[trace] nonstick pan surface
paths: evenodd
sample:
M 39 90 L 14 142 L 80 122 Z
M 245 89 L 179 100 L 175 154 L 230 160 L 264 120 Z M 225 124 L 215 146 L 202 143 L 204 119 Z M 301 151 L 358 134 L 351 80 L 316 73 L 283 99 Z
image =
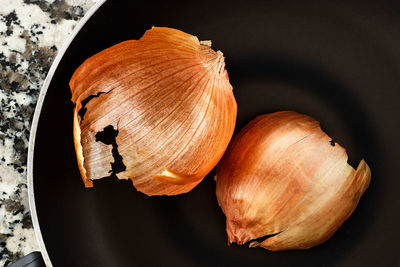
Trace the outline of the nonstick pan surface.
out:
M 32 129 L 33 140 L 30 147 L 30 185 L 32 213 L 43 254 L 48 256 L 54 266 L 340 266 L 399 266 L 400 208 L 399 150 L 400 112 L 399 104 L 400 90 L 400 2 L 396 1 L 138 1 L 110 0 L 105 2 L 83 26 L 67 49 L 58 65 L 53 66 L 50 77 L 42 92 Z M 353 214 L 328 242 L 311 249 L 300 251 L 270 252 L 261 248 L 253 249 L 236 245 L 227 246 L 224 215 L 217 204 L 213 171 L 190 193 L 172 197 L 149 197 L 137 191 L 130 182 L 109 178 L 95 181 L 92 189 L 85 189 L 81 180 L 76 161 L 72 135 L 72 115 L 73 105 L 68 84 L 73 72 L 85 59 L 102 50 L 127 39 L 139 39 L 150 26 L 166 26 L 180 29 L 197 36 L 202 40 L 213 40 L 213 49 L 222 51 L 226 58 L 226 66 L 238 105 L 236 132 L 257 115 L 282 110 L 293 110 L 313 116 L 320 121 L 323 129 L 336 141 L 347 149 L 350 164 L 355 166 L 363 157 L 373 170 L 371 183 Z

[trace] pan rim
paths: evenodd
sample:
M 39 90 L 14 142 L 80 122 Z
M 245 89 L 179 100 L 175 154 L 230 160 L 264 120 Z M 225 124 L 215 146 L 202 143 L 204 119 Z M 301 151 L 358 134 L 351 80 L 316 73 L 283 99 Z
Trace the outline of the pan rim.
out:
M 35 235 L 38 245 L 46 266 L 51 267 L 53 266 L 50 259 L 42 236 L 36 209 L 34 193 L 33 170 L 34 149 L 35 145 L 36 133 L 43 104 L 49 86 L 61 60 L 72 42 L 76 36 L 86 23 L 92 16 L 107 0 L 98 0 L 86 13 L 82 19 L 77 24 L 65 41 L 55 58 L 41 88 L 35 109 L 31 127 L 28 147 L 27 166 L 27 175 L 28 197 L 29 207 Z

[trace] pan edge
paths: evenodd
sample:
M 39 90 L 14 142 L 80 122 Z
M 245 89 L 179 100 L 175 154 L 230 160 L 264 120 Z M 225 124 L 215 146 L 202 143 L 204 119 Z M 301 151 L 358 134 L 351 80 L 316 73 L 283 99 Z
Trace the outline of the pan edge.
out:
M 53 266 L 50 259 L 42 236 L 36 209 L 34 193 L 33 174 L 33 162 L 36 133 L 41 111 L 48 88 L 55 72 L 66 51 L 78 33 L 92 16 L 107 0 L 98 0 L 87 12 L 84 16 L 78 23 L 65 41 L 53 62 L 40 91 L 33 118 L 30 133 L 28 149 L 27 166 L 27 174 L 28 196 L 29 206 L 35 235 L 43 258 L 46 266 L 51 267 Z

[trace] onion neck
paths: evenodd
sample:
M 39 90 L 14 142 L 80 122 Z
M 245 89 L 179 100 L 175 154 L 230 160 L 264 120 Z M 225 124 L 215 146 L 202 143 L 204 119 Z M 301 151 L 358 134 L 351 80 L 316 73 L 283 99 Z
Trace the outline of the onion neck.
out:
M 202 65 L 210 72 L 214 75 L 219 77 L 225 74 L 225 63 L 223 53 L 220 51 L 216 51 L 216 52 L 210 48 L 211 47 L 205 45 L 201 45 L 200 57 Z

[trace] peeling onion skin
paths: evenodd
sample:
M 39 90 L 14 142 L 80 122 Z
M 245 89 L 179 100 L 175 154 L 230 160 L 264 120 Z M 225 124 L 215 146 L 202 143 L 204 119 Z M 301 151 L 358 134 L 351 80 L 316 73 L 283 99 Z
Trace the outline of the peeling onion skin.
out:
M 116 141 L 118 152 L 126 169 L 115 173 L 119 179 L 131 179 L 136 189 L 148 195 L 175 195 L 188 192 L 200 182 L 204 177 L 218 162 L 225 151 L 232 136 L 236 120 L 237 106 L 225 67 L 224 58 L 220 51 L 216 52 L 209 47 L 209 42 L 200 43 L 196 37 L 178 30 L 169 28 L 153 27 L 139 40 L 129 40 L 104 50 L 88 59 L 75 71 L 70 82 L 72 100 L 76 105 L 74 112 L 74 140 L 80 172 L 86 187 L 93 187 L 93 180 L 111 176 L 112 147 L 96 140 L 96 135 L 110 125 L 117 131 Z M 83 101 L 90 96 L 95 96 L 86 105 L 87 110 L 82 119 L 78 113 Z
M 261 247 L 273 251 L 310 248 L 327 241 L 351 214 L 357 205 L 363 193 L 369 185 L 371 173 L 366 161 L 362 160 L 355 171 L 347 162 L 348 157 L 345 150 L 337 142 L 333 147 L 330 143 L 331 138 L 321 130 L 319 122 L 308 116 L 290 111 L 284 111 L 260 116 L 251 121 L 232 141 L 217 168 L 216 183 L 216 191 L 218 202 L 226 216 L 226 228 L 229 244 L 234 243 L 243 244 L 249 242 L 250 247 Z M 259 243 L 253 239 L 276 234 Z

